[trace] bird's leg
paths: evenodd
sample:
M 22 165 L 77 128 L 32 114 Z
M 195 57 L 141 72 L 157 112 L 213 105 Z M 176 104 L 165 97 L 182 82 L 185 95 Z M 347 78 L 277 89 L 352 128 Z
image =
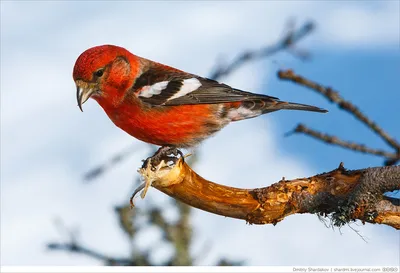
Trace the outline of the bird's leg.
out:
M 143 164 L 142 167 L 143 169 L 148 163 L 149 159 L 151 159 L 151 166 L 154 171 L 158 165 L 164 160 L 167 164 L 172 161 L 173 165 L 180 158 L 184 159 L 184 155 L 183 154 L 180 150 L 173 146 L 161 146 L 154 155 L 146 159 Z
M 166 156 L 171 157 L 168 155 L 174 155 L 172 156 L 177 157 L 179 154 L 182 158 L 183 157 L 183 153 L 178 149 L 174 146 L 163 146 L 159 148 L 153 157 L 153 158 L 158 156 L 163 157 L 161 156 Z

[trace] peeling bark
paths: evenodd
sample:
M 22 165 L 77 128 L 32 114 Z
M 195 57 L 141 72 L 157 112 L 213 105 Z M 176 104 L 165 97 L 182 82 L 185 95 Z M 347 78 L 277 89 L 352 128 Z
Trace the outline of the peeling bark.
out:
M 396 198 L 386 198 L 382 193 L 400 189 L 400 166 L 379 167 L 348 171 L 341 164 L 337 169 L 310 177 L 290 180 L 282 180 L 267 187 L 252 189 L 242 189 L 230 187 L 214 183 L 203 178 L 191 169 L 182 158 L 168 157 L 153 164 L 150 157 L 139 170 L 148 185 L 151 185 L 162 192 L 191 206 L 213 213 L 228 217 L 246 220 L 249 224 L 275 224 L 290 215 L 297 213 L 311 213 L 329 217 L 334 225 L 341 226 L 351 221 L 359 220 L 363 222 L 385 224 L 400 230 L 400 207 Z M 167 166 L 166 162 L 172 163 Z

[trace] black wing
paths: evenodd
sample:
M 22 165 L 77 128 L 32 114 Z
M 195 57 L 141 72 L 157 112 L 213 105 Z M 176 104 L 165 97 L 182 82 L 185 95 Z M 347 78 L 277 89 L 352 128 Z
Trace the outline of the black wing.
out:
M 274 97 L 264 95 L 256 94 L 248 92 L 233 88 L 227 85 L 210 79 L 204 78 L 197 78 L 201 84 L 199 88 L 191 92 L 184 96 L 177 97 L 166 102 L 164 105 L 171 105 L 194 104 L 213 104 L 218 103 L 233 102 L 253 100 L 268 100 L 266 99 L 275 100 L 279 99 Z
M 235 89 L 227 85 L 213 80 L 182 72 L 178 70 L 160 69 L 160 67 L 153 67 L 148 70 L 139 77 L 134 84 L 133 89 L 139 98 L 144 102 L 154 105 L 163 105 L 168 106 L 198 104 L 212 104 L 230 102 L 248 101 L 259 100 L 275 102 L 279 98 L 259 94 L 255 94 L 237 89 Z M 150 93 L 149 88 L 153 88 Z

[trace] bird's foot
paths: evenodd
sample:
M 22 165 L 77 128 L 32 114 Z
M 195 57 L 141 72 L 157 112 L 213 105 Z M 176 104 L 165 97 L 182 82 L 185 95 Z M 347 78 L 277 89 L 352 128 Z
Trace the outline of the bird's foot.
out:
M 146 159 L 143 163 L 142 168 L 145 168 L 148 164 L 149 166 L 149 161 L 151 158 L 151 166 L 152 170 L 156 170 L 156 167 L 160 165 L 162 161 L 164 161 L 169 165 L 174 165 L 179 159 L 180 158 L 184 159 L 184 155 L 183 154 L 180 150 L 175 147 L 171 146 L 161 146 L 154 155 Z

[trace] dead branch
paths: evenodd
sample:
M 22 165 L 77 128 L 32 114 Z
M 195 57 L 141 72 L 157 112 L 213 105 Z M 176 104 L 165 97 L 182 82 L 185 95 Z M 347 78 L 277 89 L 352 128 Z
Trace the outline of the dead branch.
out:
M 309 88 L 324 96 L 328 100 L 333 103 L 336 103 L 339 107 L 352 115 L 361 122 L 365 124 L 368 128 L 377 134 L 381 138 L 391 147 L 395 150 L 395 153 L 388 153 L 381 150 L 372 149 L 365 146 L 343 141 L 339 141 L 339 139 L 333 140 L 334 137 L 328 136 L 318 132 L 312 133 L 311 130 L 299 130 L 299 126 L 295 130 L 295 132 L 299 132 L 307 134 L 327 143 L 336 144 L 345 148 L 375 155 L 384 156 L 386 157 L 385 164 L 386 166 L 395 165 L 400 159 L 400 144 L 373 121 L 360 111 L 355 105 L 341 97 L 338 92 L 329 87 L 325 87 L 302 76 L 294 73 L 293 70 L 282 70 L 278 71 L 278 77 L 283 80 L 287 80 Z
M 107 265 L 118 265 L 131 266 L 150 265 L 148 264 L 136 264 L 132 259 L 124 258 L 118 258 L 110 257 L 106 255 L 90 249 L 82 246 L 78 244 L 72 242 L 70 243 L 48 243 L 47 248 L 51 250 L 56 250 L 67 251 L 67 252 L 83 254 L 89 257 L 99 260 L 103 262 Z
M 319 84 L 294 73 L 293 70 L 288 70 L 284 71 L 282 70 L 278 72 L 278 77 L 283 80 L 288 80 L 304 86 L 316 91 L 321 94 L 330 101 L 337 104 L 341 108 L 345 110 L 354 116 L 381 137 L 389 146 L 393 147 L 396 151 L 400 151 L 400 144 L 393 138 L 388 134 L 374 122 L 365 115 L 354 105 L 351 102 L 347 101 L 340 96 L 338 92 L 329 87 L 325 87 Z
M 226 65 L 219 65 L 215 71 L 208 77 L 215 80 L 230 74 L 244 64 L 248 62 L 268 57 L 280 51 L 289 49 L 292 54 L 293 52 L 296 56 L 304 59 L 309 54 L 299 51 L 295 50 L 294 46 L 297 42 L 305 37 L 309 34 L 315 29 L 315 25 L 311 22 L 307 22 L 300 27 L 301 28 L 296 29 L 292 21 L 289 21 L 287 30 L 281 39 L 273 45 L 269 45 L 257 50 L 251 50 L 243 52 L 239 55 L 230 63 Z
M 243 219 L 252 224 L 275 224 L 292 214 L 299 213 L 311 213 L 330 217 L 333 224 L 337 226 L 341 226 L 351 221 L 359 220 L 363 222 L 385 224 L 400 230 L 400 207 L 394 204 L 384 197 L 383 193 L 400 189 L 400 166 L 370 168 L 350 171 L 345 169 L 342 164 L 338 168 L 326 173 L 319 174 L 308 178 L 301 178 L 290 180 L 282 180 L 267 187 L 252 189 L 240 189 L 217 184 L 204 179 L 190 168 L 182 158 L 175 158 L 167 157 L 159 163 L 152 164 L 152 158 L 147 159 L 139 171 L 147 183 L 152 183 L 152 186 L 166 194 L 191 206 L 213 213 L 228 217 Z M 168 166 L 165 162 L 169 162 Z
M 139 143 L 135 143 L 132 145 L 124 149 L 109 159 L 105 162 L 91 169 L 84 174 L 83 178 L 85 182 L 89 182 L 95 179 L 100 176 L 106 171 L 110 169 L 119 164 L 129 156 L 135 152 L 137 152 L 140 147 Z
M 393 153 L 388 152 L 378 149 L 374 149 L 367 147 L 363 144 L 360 144 L 342 140 L 340 138 L 326 134 L 320 132 L 309 128 L 302 124 L 298 124 L 298 126 L 292 131 L 287 134 L 288 135 L 295 133 L 302 133 L 309 136 L 330 144 L 336 145 L 344 148 L 360 152 L 384 157 L 387 159 L 397 159 L 397 155 Z

